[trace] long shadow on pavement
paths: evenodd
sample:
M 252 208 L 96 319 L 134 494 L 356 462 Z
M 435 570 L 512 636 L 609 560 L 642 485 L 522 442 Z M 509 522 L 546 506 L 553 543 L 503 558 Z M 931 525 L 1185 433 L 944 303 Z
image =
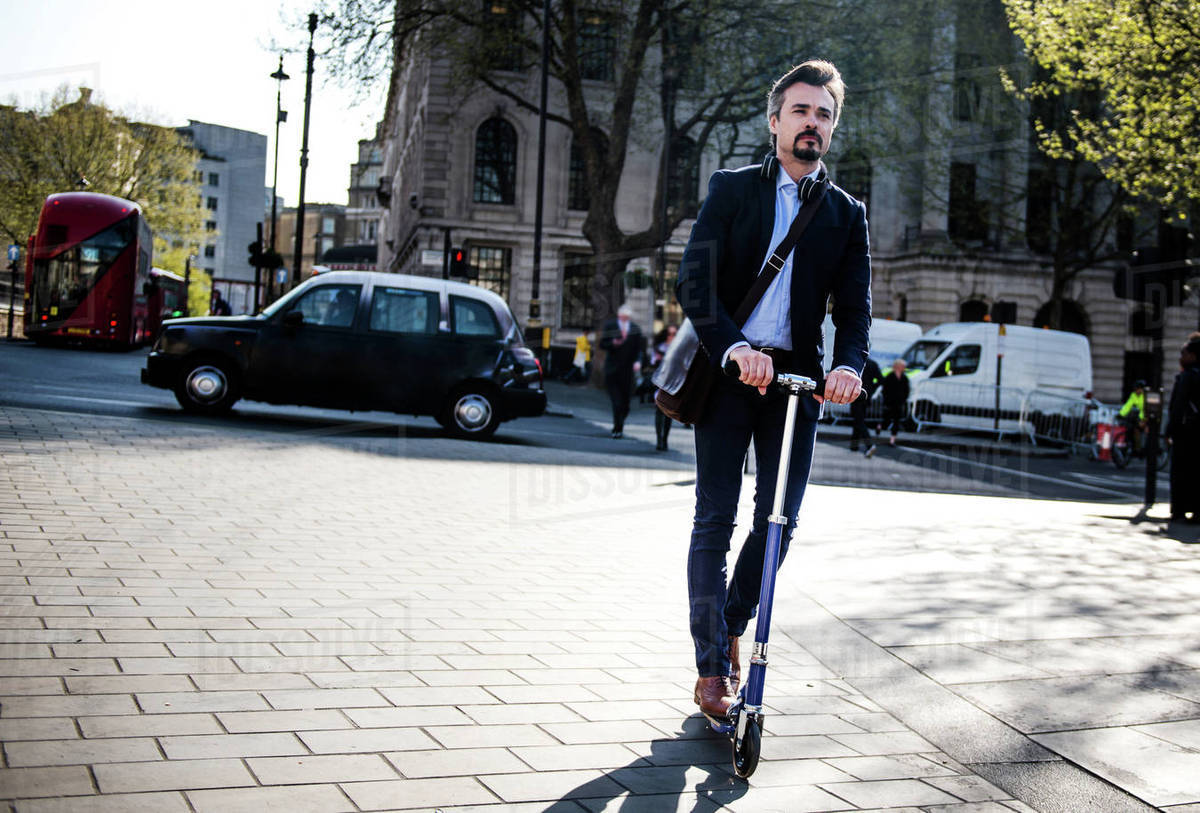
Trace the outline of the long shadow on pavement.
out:
M 678 738 L 651 741 L 649 755 L 637 758 L 628 764 L 611 770 L 570 790 L 557 802 L 546 808 L 547 813 L 578 813 L 577 803 L 591 810 L 618 811 L 625 813 L 659 813 L 666 810 L 708 813 L 745 795 L 749 788 L 746 782 L 735 777 L 729 770 L 731 756 L 729 739 L 713 734 L 705 717 L 694 715 L 682 721 Z M 689 796 L 695 796 L 691 804 L 686 801 Z

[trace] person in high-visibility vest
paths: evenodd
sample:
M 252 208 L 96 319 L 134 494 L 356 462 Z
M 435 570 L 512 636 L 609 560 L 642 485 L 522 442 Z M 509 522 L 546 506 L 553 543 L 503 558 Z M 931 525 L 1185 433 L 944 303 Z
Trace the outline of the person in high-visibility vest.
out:
M 1120 421 L 1125 427 L 1129 444 L 1134 453 L 1140 455 L 1141 451 L 1141 434 L 1145 426 L 1145 394 L 1146 382 L 1142 380 L 1135 381 L 1133 390 L 1120 410 L 1118 414 Z

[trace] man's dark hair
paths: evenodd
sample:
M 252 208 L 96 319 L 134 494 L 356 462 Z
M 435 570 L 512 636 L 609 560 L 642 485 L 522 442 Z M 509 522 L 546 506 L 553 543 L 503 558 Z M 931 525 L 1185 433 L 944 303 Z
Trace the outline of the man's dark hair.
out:
M 830 61 L 819 59 L 810 59 L 793 67 L 785 74 L 775 81 L 768 95 L 768 118 L 780 116 L 784 96 L 788 88 L 797 83 L 803 83 L 827 89 L 834 100 L 833 123 L 835 128 L 839 120 L 845 94 L 845 86 L 839 71 Z M 776 135 L 770 134 L 772 149 L 776 144 Z

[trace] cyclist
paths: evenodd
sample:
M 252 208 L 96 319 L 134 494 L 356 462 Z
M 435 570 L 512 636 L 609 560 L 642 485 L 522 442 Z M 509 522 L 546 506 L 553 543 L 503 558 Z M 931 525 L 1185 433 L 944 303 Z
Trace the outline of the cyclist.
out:
M 1140 456 L 1142 446 L 1141 442 L 1142 432 L 1146 429 L 1145 412 L 1145 395 L 1146 381 L 1139 380 L 1134 383 L 1132 392 L 1118 413 L 1119 420 L 1126 430 L 1126 435 L 1129 446 L 1135 456 Z

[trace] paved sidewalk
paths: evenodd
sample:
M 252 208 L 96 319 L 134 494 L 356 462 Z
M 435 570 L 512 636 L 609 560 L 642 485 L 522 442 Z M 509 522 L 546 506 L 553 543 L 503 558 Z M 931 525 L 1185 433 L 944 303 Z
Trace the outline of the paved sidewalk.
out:
M 1140 810 L 1147 803 L 1200 811 L 1200 626 L 1189 613 L 1197 598 L 1195 535 L 1162 535 L 1156 523 L 1130 526 L 1128 508 L 890 492 L 813 486 L 777 601 L 762 765 L 748 784 L 731 776 L 728 741 L 712 736 L 694 710 L 683 569 L 692 494 L 675 469 L 633 468 L 613 457 L 422 437 L 267 432 L 7 408 L 0 413 L 0 797 L 16 811 L 465 810 L 509 811 L 820 810 Z

